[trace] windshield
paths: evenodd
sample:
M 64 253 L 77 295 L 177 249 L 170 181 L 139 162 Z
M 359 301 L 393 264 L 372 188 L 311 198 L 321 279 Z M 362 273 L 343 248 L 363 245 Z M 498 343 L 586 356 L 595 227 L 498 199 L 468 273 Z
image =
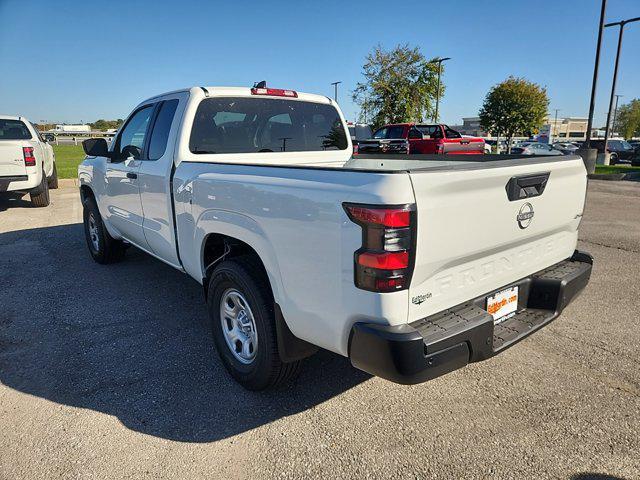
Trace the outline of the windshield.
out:
M 347 148 L 348 143 L 344 127 L 337 111 L 333 106 L 326 104 L 270 98 L 234 97 L 219 97 L 204 99 L 199 105 L 191 132 L 189 147 L 192 153 L 200 154 L 211 153 L 299 152 L 308 151 L 343 150 Z
M 32 136 L 25 124 L 21 120 L 5 119 L 0 119 L 0 140 L 28 140 L 32 138 Z

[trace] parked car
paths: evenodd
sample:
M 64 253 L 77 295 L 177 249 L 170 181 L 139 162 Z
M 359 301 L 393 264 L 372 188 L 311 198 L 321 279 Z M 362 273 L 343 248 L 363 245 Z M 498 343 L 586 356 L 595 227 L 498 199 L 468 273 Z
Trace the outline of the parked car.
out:
M 495 355 L 554 320 L 590 280 L 592 257 L 576 250 L 578 228 L 583 211 L 587 179 L 583 161 L 575 156 L 538 159 L 523 157 L 494 162 L 483 156 L 414 158 L 353 156 L 347 125 L 335 101 L 323 96 L 269 88 L 196 87 L 151 97 L 135 107 L 109 148 L 102 137 L 83 141 L 87 156 L 78 169 L 86 241 L 93 260 L 104 265 L 124 258 L 127 245 L 133 245 L 194 278 L 203 286 L 212 334 L 221 361 L 235 379 L 246 388 L 260 390 L 283 382 L 297 373 L 299 362 L 322 347 L 349 358 L 355 367 L 401 384 L 422 382 Z
M 563 155 L 563 152 L 554 148 L 550 145 L 544 143 L 534 142 L 525 142 L 520 144 L 516 147 L 512 147 L 511 152 L 512 154 L 523 155 L 545 155 L 552 156 Z
M 566 155 L 571 154 L 573 154 L 580 148 L 578 147 L 572 143 L 568 142 L 556 142 L 552 144 L 552 147 Z
M 372 131 L 371 126 L 367 124 L 363 124 L 348 122 L 348 130 L 352 141 L 353 149 L 354 154 L 358 154 L 359 150 L 359 143 L 364 140 L 370 139 L 372 136 Z
M 0 116 L 0 193 L 9 192 L 20 192 L 29 193 L 32 205 L 36 207 L 44 207 L 50 204 L 49 189 L 58 188 L 58 179 L 54 153 L 52 148 L 33 125 L 25 117 L 5 116 Z
M 482 138 L 472 137 L 464 137 L 458 132 L 442 124 L 424 124 L 405 123 L 386 125 L 378 129 L 370 140 L 360 142 L 360 153 L 390 153 L 392 149 L 401 153 L 407 153 L 401 150 L 408 148 L 408 153 L 416 154 L 484 154 L 485 143 Z
M 634 149 L 626 140 L 620 139 L 609 139 L 607 150 L 610 154 L 610 164 L 613 165 L 620 163 L 632 162 L 636 156 L 636 153 Z M 591 148 L 596 148 L 599 153 L 604 153 L 604 139 L 596 139 L 590 141 Z

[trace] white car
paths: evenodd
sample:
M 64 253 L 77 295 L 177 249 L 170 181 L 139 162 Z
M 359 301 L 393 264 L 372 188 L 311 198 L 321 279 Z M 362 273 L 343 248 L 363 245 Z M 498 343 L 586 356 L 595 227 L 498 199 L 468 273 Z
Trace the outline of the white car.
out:
M 0 116 L 0 194 L 4 192 L 22 192 L 29 193 L 32 205 L 36 207 L 44 207 L 50 204 L 49 189 L 58 189 L 58 180 L 53 149 L 44 139 L 38 130 L 24 117 L 6 116 Z
M 84 226 L 89 253 L 98 264 L 121 260 L 130 244 L 189 275 L 203 286 L 214 343 L 222 362 L 234 378 L 246 388 L 258 390 L 279 384 L 296 374 L 300 361 L 322 347 L 350 358 L 355 367 L 398 383 L 420 383 L 477 361 L 492 357 L 555 319 L 589 281 L 592 257 L 576 250 L 588 179 L 581 157 L 457 158 L 399 155 L 353 156 L 347 125 L 336 103 L 327 97 L 271 88 L 196 87 L 155 96 L 137 105 L 109 147 L 103 138 L 83 142 L 87 157 L 79 167 L 80 193 L 84 209 Z

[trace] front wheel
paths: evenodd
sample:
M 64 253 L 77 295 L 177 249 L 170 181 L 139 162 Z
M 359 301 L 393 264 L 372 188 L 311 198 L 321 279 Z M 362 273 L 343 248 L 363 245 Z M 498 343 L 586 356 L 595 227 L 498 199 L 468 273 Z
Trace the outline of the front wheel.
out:
M 124 242 L 113 238 L 106 229 L 103 222 L 98 208 L 93 198 L 88 198 L 83 205 L 83 219 L 86 241 L 91 255 L 96 263 L 105 264 L 113 263 L 119 261 L 124 257 L 127 246 Z
M 223 261 L 213 272 L 208 288 L 208 308 L 213 338 L 219 355 L 223 364 L 236 381 L 249 390 L 261 390 L 277 386 L 290 380 L 298 373 L 300 361 L 285 363 L 280 360 L 277 342 L 273 301 L 268 279 L 255 260 L 249 257 L 239 257 L 232 260 Z
M 613 152 L 610 156 L 610 165 L 616 165 L 618 162 L 618 155 L 614 153 Z

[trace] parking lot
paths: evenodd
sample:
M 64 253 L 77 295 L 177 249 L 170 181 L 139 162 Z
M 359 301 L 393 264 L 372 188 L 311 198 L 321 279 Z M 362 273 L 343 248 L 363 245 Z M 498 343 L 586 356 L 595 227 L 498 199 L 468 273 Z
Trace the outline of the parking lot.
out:
M 308 360 L 299 379 L 287 389 L 264 393 L 247 393 L 229 377 L 212 349 L 201 288 L 193 279 L 132 248 L 123 263 L 104 267 L 91 261 L 85 245 L 77 190 L 69 186 L 52 192 L 52 206 L 37 210 L 18 197 L 0 199 L 0 271 L 4 288 L 0 289 L 0 478 L 306 478 L 587 478 L 596 474 L 640 479 L 640 281 L 640 183 L 591 181 L 579 247 L 596 257 L 591 284 L 556 322 L 497 357 L 421 385 L 406 387 L 371 377 L 351 367 L 348 360 L 325 351 Z

